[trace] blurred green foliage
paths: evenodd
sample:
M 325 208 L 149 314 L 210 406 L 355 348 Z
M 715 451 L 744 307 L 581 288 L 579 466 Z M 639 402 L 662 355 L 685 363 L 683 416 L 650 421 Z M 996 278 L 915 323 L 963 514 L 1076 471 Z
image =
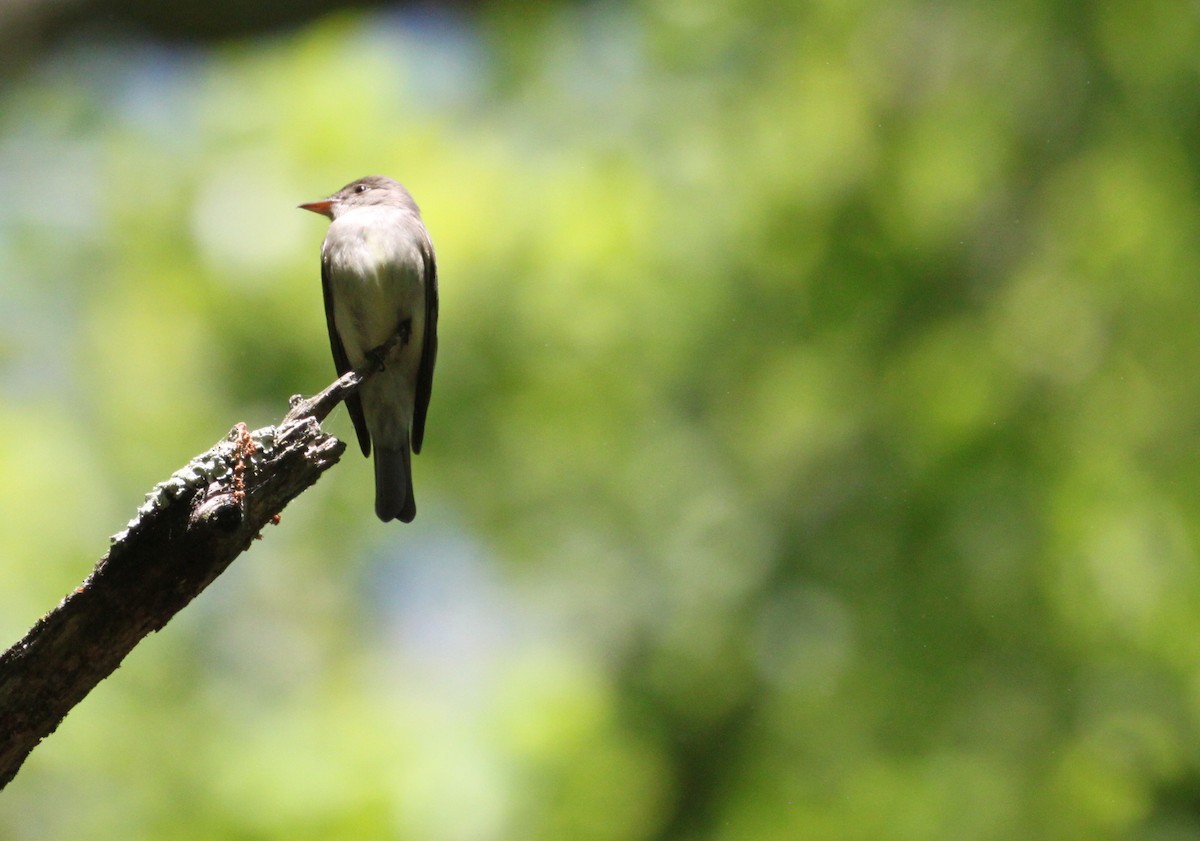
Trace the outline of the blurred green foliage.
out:
M 401 178 L 420 201 L 440 254 L 443 340 L 425 450 L 414 466 L 421 513 L 413 527 L 382 526 L 371 514 L 369 464 L 352 453 L 217 583 L 74 711 L 0 797 L 0 837 L 19 839 L 714 839 L 1179 839 L 1200 836 L 1200 474 L 1190 433 L 1200 427 L 1198 188 L 1200 15 L 1175 3 L 672 2 L 488 7 L 473 18 L 450 15 L 333 16 L 289 35 L 199 52 L 97 35 L 71 43 L 0 92 L 0 552 L 0 631 L 12 641 L 82 577 L 149 488 L 241 420 L 258 427 L 279 419 L 290 393 L 316 391 L 332 377 L 317 276 L 321 221 L 292 209 L 368 172 Z M 344 412 L 331 428 L 352 438 Z

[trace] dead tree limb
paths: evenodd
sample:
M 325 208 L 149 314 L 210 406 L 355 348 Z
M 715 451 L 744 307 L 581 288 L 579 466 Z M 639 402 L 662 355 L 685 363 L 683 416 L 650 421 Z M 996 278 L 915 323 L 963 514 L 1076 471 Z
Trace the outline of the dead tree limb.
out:
M 356 391 L 401 338 L 399 334 L 368 357 L 368 361 L 311 399 L 292 398 L 291 409 L 281 424 L 251 431 L 240 423 L 218 444 L 154 487 L 132 521 L 111 539 L 111 547 L 84 582 L 32 627 L 25 637 L 0 655 L 0 789 L 14 777 L 26 757 L 99 682 L 112 673 L 143 637 L 161 628 L 244 552 L 288 503 L 317 481 L 342 455 L 346 444 L 320 430 L 319 424 L 338 403 Z

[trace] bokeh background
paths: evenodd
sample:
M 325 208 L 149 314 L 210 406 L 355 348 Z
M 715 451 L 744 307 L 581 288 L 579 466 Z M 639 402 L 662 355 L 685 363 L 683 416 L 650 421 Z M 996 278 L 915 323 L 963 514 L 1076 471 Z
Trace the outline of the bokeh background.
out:
M 1193 3 L 688 0 L 382 6 L 7 0 L 0 9 L 0 640 L 9 644 L 82 579 L 150 487 L 240 422 L 263 427 L 332 378 L 317 270 L 324 221 L 294 208 L 366 173 L 392 174 L 415 193 L 438 248 L 442 287 L 441 349 L 424 453 L 415 462 L 419 518 L 408 528 L 372 516 L 370 465 L 353 450 L 209 590 L 73 711 L 0 796 L 2 839 L 340 839 L 662 841 L 814 839 L 1191 839 L 1200 837 L 1200 246 L 1200 7 Z M 326 425 L 353 440 L 344 410 Z

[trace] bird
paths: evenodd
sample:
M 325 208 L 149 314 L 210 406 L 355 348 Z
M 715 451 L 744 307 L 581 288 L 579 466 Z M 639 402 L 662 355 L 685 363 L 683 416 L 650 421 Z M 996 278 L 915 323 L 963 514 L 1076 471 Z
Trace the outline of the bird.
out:
M 346 403 L 364 457 L 374 451 L 375 513 L 384 523 L 396 519 L 409 524 L 417 514 L 412 481 L 411 456 L 422 448 L 437 351 L 438 289 L 434 246 L 413 197 L 402 184 L 385 176 L 367 176 L 351 182 L 325 199 L 301 204 L 297 207 L 326 216 L 331 220 L 321 251 L 321 271 L 325 313 L 333 358 L 339 376 L 361 365 L 379 347 L 400 331 L 402 339 L 386 359 L 376 359 L 379 368 Z

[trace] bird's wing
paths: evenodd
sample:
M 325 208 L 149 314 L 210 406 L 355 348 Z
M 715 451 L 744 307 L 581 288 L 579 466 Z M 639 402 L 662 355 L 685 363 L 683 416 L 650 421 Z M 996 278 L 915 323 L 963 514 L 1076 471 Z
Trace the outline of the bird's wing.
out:
M 413 453 L 419 453 L 421 449 L 428 406 L 430 401 L 437 348 L 437 322 L 439 305 L 438 297 L 436 260 L 432 244 L 426 235 L 422 243 L 422 254 L 425 266 L 425 320 L 422 349 L 416 385 L 411 443 Z
M 330 270 L 328 257 L 323 252 L 322 259 L 322 282 L 324 303 L 331 349 L 339 377 L 352 369 L 335 325 L 332 286 L 329 275 Z M 352 421 L 364 456 L 370 455 L 371 442 L 364 416 L 360 395 L 356 393 L 344 400 Z

